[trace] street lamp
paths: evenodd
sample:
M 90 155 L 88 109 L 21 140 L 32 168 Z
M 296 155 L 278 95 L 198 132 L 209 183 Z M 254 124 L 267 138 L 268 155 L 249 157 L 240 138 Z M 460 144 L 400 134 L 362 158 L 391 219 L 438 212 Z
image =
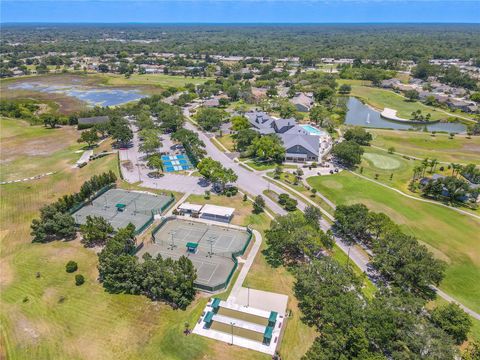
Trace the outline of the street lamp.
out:
M 175 231 L 170 231 L 169 233 L 171 236 L 171 249 L 172 251 L 175 247 L 174 241 L 174 237 Z
M 234 322 L 230 322 L 231 328 L 231 345 L 233 345 L 234 337 L 233 331 L 235 323 Z

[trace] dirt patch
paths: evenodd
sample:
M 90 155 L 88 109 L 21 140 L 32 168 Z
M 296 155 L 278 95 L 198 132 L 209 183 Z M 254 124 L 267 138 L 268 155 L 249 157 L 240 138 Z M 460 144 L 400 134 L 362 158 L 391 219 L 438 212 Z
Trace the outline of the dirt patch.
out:
M 12 269 L 9 263 L 7 258 L 3 258 L 0 262 L 0 287 L 4 287 L 10 284 L 14 278 L 14 274 Z M 9 232 L 7 231 L 2 231 L 2 233 Z
M 465 150 L 478 153 L 480 154 L 480 145 L 469 143 L 471 144 L 465 144 L 462 146 L 462 150 Z
M 42 104 L 38 104 L 38 110 L 34 112 L 36 116 L 43 115 L 41 114 L 47 113 L 51 110 L 49 105 L 48 104 L 40 103 Z
M 124 167 L 128 172 L 129 170 L 129 172 L 133 170 L 133 165 L 131 161 L 129 160 L 125 160 L 121 162 L 122 167 Z
M 14 325 L 13 327 L 16 340 L 17 339 L 16 343 L 21 344 L 28 345 L 37 344 L 41 339 L 43 337 L 48 334 L 49 329 L 47 325 L 41 322 L 31 320 L 26 317 L 22 314 L 13 310 L 14 314 L 15 320 L 13 320 Z
M 74 341 L 67 341 L 64 343 L 65 349 L 65 353 L 70 354 L 73 358 L 96 359 L 107 359 L 105 350 L 102 344 L 98 344 L 98 338 L 93 338 L 89 336 L 85 335 L 84 336 L 76 337 Z
M 60 296 L 61 296 L 55 288 L 50 287 L 45 289 L 42 295 L 42 299 L 45 303 L 49 305 L 53 305 L 59 302 Z

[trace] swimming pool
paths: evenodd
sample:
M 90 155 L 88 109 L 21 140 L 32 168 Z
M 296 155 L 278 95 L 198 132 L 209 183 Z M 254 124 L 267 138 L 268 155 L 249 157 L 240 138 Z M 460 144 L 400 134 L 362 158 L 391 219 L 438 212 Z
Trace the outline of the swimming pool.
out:
M 320 136 L 324 136 L 326 133 L 325 131 L 321 130 L 310 125 L 300 125 L 300 126 L 312 135 Z
M 167 172 L 172 172 L 192 169 L 193 167 L 187 155 L 183 154 L 179 154 L 177 155 L 163 155 L 161 158 L 164 164 L 164 170 Z

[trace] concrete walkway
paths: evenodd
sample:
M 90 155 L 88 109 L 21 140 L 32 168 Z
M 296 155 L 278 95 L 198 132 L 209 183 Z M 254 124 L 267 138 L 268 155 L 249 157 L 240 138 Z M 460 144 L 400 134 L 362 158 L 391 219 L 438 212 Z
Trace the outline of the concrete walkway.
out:
M 21 179 L 18 179 L 6 181 L 0 183 L 2 185 L 14 183 L 23 182 L 40 179 L 41 178 L 52 175 L 56 172 L 49 172 L 47 173 L 41 174 L 34 176 Z
M 257 230 L 253 230 L 253 233 L 255 240 L 254 244 L 249 252 L 248 257 L 244 263 L 235 283 L 233 286 L 227 301 L 235 303 L 235 301 L 238 295 L 250 269 L 261 246 L 262 240 L 262 236 Z
M 77 161 L 75 166 L 73 167 L 76 167 L 83 163 L 88 163 L 88 162 L 90 158 L 93 154 L 93 150 L 91 149 L 89 150 L 84 151 L 79 160 Z
M 434 286 L 431 287 L 436 290 L 437 294 L 444 299 L 451 303 L 455 303 L 467 313 L 474 318 L 480 321 L 480 314 L 474 311 L 463 305 L 447 294 L 441 290 Z

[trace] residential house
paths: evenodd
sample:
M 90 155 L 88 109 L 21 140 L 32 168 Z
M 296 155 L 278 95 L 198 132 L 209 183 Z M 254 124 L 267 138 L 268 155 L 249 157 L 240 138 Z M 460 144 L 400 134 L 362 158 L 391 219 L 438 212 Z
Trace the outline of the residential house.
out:
M 478 111 L 478 108 L 474 102 L 470 101 L 462 100 L 464 99 L 449 98 L 447 102 L 446 102 L 449 107 L 453 109 L 458 109 L 465 112 L 474 113 Z
M 310 111 L 313 106 L 314 102 L 313 95 L 312 93 L 298 93 L 289 101 L 293 104 L 294 104 L 298 111 L 302 112 L 306 112 Z
M 400 84 L 400 80 L 395 78 L 390 78 L 392 79 L 387 79 L 382 81 L 380 85 L 383 88 L 393 88 Z

